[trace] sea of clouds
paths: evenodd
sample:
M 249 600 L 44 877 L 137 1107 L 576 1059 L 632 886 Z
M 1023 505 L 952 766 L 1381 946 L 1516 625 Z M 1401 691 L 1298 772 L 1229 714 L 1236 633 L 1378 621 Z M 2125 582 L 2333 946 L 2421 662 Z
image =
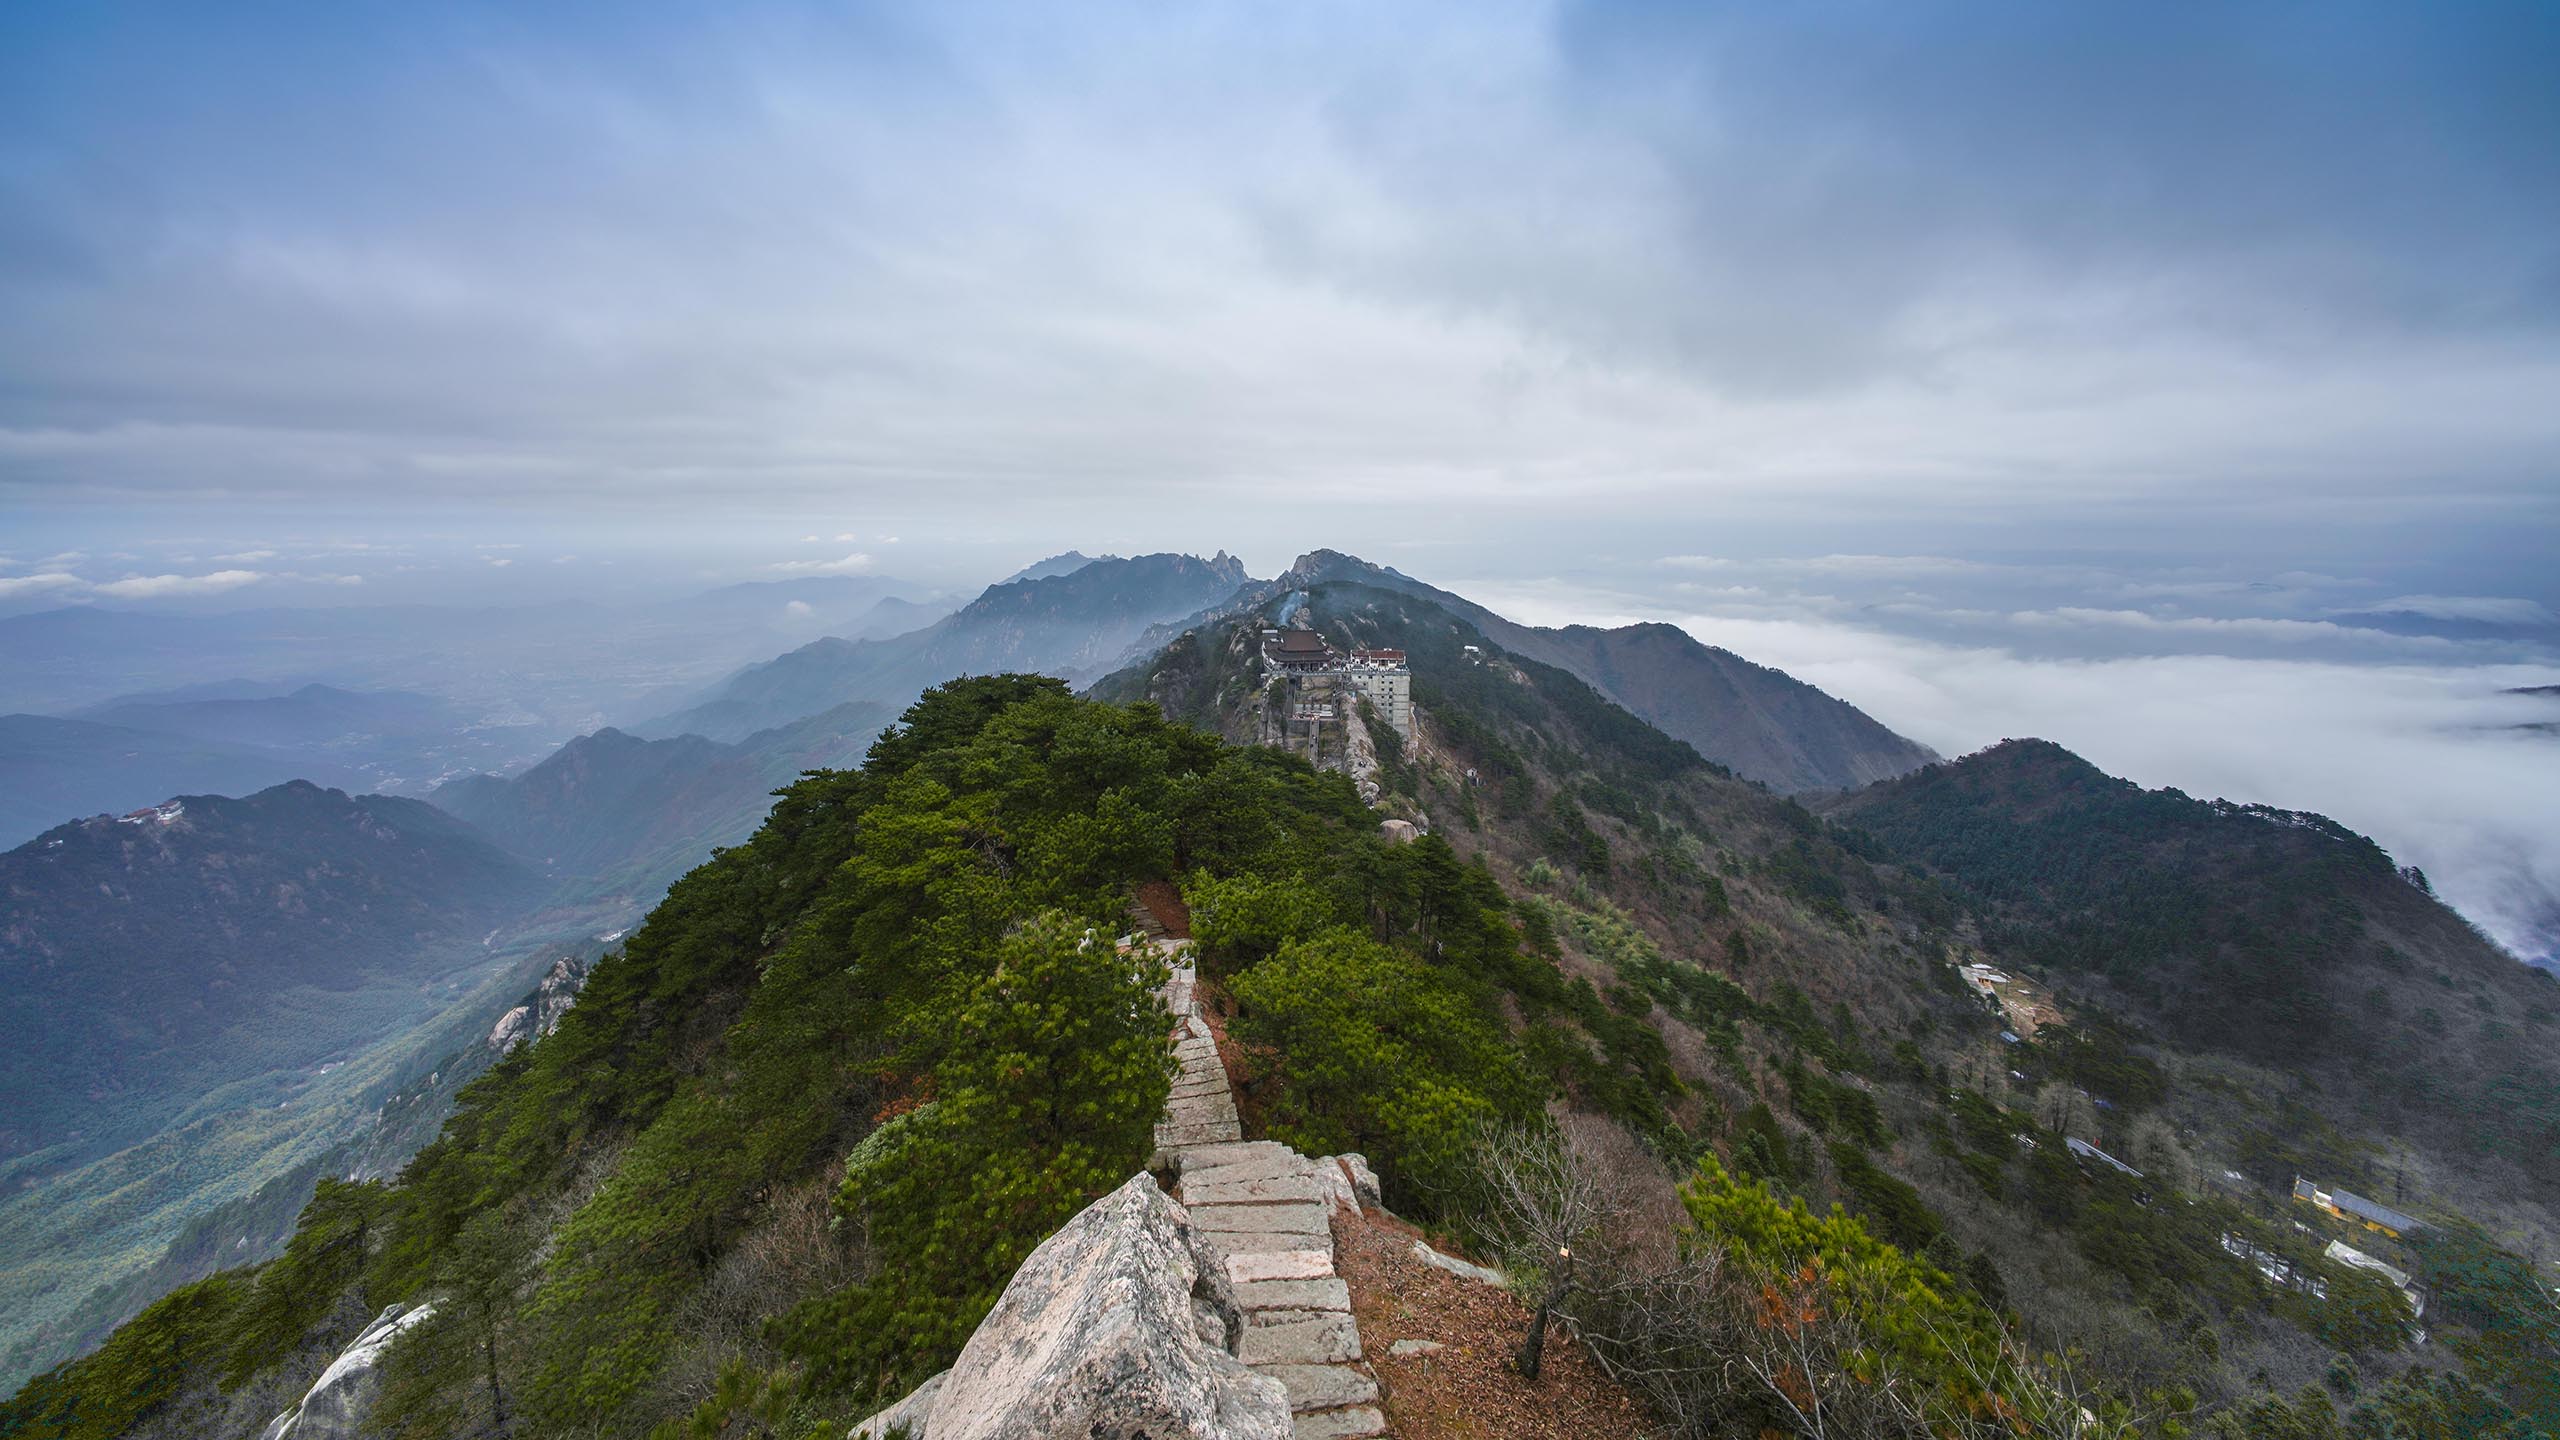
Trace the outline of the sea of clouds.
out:
M 2401 863 L 2423 868 L 2440 895 L 2518 956 L 2560 966 L 2560 695 L 2516 692 L 2560 683 L 2560 666 L 2539 659 L 2532 645 L 2389 632 L 2326 620 L 2119 611 L 2082 605 L 2019 610 L 1915 600 L 1846 600 L 1745 582 L 1678 582 L 1646 595 L 1563 584 L 1457 586 L 1507 614 L 1545 624 L 1671 620 L 1699 639 L 1804 679 L 1952 758 L 2008 738 L 2043 737 L 2141 785 L 2322 813 L 2375 838 Z

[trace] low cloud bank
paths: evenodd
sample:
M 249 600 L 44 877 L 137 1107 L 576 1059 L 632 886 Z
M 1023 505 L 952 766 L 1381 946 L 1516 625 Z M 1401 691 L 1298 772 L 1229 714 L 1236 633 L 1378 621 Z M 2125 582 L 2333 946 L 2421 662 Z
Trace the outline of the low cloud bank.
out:
M 1697 638 L 1786 671 L 1860 706 L 1891 727 L 1955 756 L 2008 737 L 2037 736 L 2063 744 L 2106 770 L 2152 787 L 2321 812 L 2376 838 L 2401 861 L 2424 868 L 2442 896 L 2519 955 L 2545 959 L 2560 951 L 2560 730 L 2530 727 L 2560 725 L 2560 699 L 2507 692 L 2560 680 L 2548 667 L 2524 665 L 2388 665 L 2196 655 L 2061 660 L 2025 657 L 2000 648 L 1947 646 L 1840 623 L 1698 615 L 1679 620 Z

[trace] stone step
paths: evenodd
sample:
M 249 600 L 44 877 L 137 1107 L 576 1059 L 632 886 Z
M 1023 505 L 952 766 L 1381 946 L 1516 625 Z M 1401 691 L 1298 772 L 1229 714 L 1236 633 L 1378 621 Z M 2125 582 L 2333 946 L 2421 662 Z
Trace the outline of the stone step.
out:
M 1166 1114 L 1157 1122 L 1157 1129 L 1190 1128 L 1205 1125 L 1217 1125 L 1233 1131 L 1238 1123 L 1238 1116 L 1232 1105 L 1219 1105 L 1214 1097 L 1209 1097 L 1178 1112 L 1169 1107 Z M 1216 1143 L 1231 1143 L 1237 1137 L 1230 1135 Z
M 1244 1311 L 1243 1322 L 1247 1329 L 1295 1326 L 1335 1318 L 1346 1312 L 1288 1308 L 1275 1308 Z
M 1181 1200 L 1187 1206 L 1251 1203 L 1316 1202 L 1326 1199 L 1326 1191 L 1315 1176 L 1294 1174 L 1223 1182 L 1185 1180 L 1181 1188 Z
M 1333 1253 L 1327 1248 L 1264 1251 L 1229 1255 L 1226 1261 L 1230 1281 L 1240 1286 L 1258 1281 L 1324 1279 L 1335 1275 Z
M 1194 1227 L 1211 1233 L 1228 1232 L 1288 1233 L 1317 1238 L 1315 1244 L 1330 1245 L 1330 1228 L 1327 1208 L 1320 1204 L 1295 1202 L 1278 1204 L 1204 1206 L 1190 1212 Z
M 1293 1411 L 1303 1412 L 1377 1403 L 1381 1393 L 1374 1378 L 1352 1365 L 1289 1365 L 1275 1364 L 1258 1367 L 1258 1373 L 1281 1382 L 1288 1394 Z
M 1203 1152 L 1192 1158 L 1192 1164 L 1204 1166 L 1219 1166 L 1262 1161 L 1277 1157 L 1298 1162 L 1298 1158 L 1287 1146 L 1274 1141 L 1235 1142 Z
M 1346 1282 L 1339 1278 L 1313 1278 L 1309 1279 L 1273 1279 L 1247 1282 L 1234 1286 L 1237 1304 L 1245 1311 L 1277 1310 L 1332 1311 L 1347 1312 L 1350 1308 Z
M 1174 1126 L 1160 1125 L 1155 1130 L 1155 1141 L 1160 1148 L 1181 1149 L 1191 1146 L 1229 1142 L 1237 1138 L 1239 1131 L 1237 1124 L 1231 1121 Z
M 1205 1237 L 1232 1265 L 1236 1259 L 1249 1254 L 1278 1253 L 1304 1253 L 1319 1239 L 1302 1233 L 1282 1231 L 1227 1231 L 1206 1233 Z
M 1186 1184 L 1206 1186 L 1226 1185 L 1291 1176 L 1313 1176 L 1313 1167 L 1301 1158 L 1283 1150 L 1277 1154 L 1228 1160 L 1221 1155 L 1196 1154 L 1188 1159 L 1182 1177 Z
M 1365 1440 L 1387 1434 L 1384 1415 L 1372 1405 L 1298 1414 L 1294 1420 L 1294 1440 Z
M 1239 1341 L 1238 1358 L 1249 1366 L 1276 1365 L 1324 1365 L 1345 1363 L 1361 1359 L 1360 1343 L 1352 1316 L 1344 1313 L 1319 1315 L 1303 1320 L 1267 1325 L 1248 1324 Z
M 1213 1122 L 1232 1123 L 1237 1119 L 1238 1112 L 1231 1098 L 1222 1093 L 1175 1099 L 1168 1104 L 1162 1124 L 1177 1126 Z

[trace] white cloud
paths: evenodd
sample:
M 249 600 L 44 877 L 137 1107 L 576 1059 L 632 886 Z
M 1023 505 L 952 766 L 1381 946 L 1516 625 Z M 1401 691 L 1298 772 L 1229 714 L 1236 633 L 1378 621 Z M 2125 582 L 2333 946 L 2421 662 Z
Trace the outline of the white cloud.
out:
M 1887 726 L 1955 757 L 2008 737 L 2044 737 L 2142 785 L 2326 813 L 2427 871 L 2442 896 L 2512 947 L 2560 947 L 2551 917 L 2560 916 L 2560 738 L 2518 727 L 2557 719 L 2548 700 L 2505 692 L 2560 680 L 2560 668 L 2451 642 L 2306 621 L 2169 617 L 2074 606 L 2034 612 L 1895 603 L 1850 606 L 1830 596 L 1765 596 L 1751 587 L 1680 581 L 1669 587 L 1673 609 L 1620 590 L 1516 579 L 1451 587 L 1515 619 L 1547 625 L 1670 618 L 1702 641 L 1783 670 L 1859 707 Z M 2017 649 L 2061 634 L 2095 649 L 2106 636 L 2130 636 L 2151 653 L 2052 656 Z M 1929 626 L 1930 639 L 1876 627 L 1906 620 Z M 2341 636 L 2351 642 L 2324 653 L 2301 642 Z M 2224 646 L 2240 653 L 2181 653 Z M 1942 638 L 1950 625 L 1970 639 Z
M 813 534 L 810 534 L 800 537 L 800 543 L 809 544 L 825 543 L 820 536 Z
M 2338 642 L 2403 651 L 2449 651 L 2463 648 L 2460 642 L 2429 636 L 2407 636 L 2330 622 L 2256 617 L 2161 616 L 2141 611 L 2065 606 L 2047 610 L 2014 612 L 2009 618 L 2012 624 L 2033 629 L 2064 627 L 2096 628 L 2158 637 L 2255 639 L 2291 643 Z
M 785 614 L 795 619 L 807 617 L 815 613 L 813 607 L 805 601 L 795 599 L 786 603 L 784 607 Z
M 215 555 L 211 558 L 218 563 L 243 564 L 253 564 L 277 558 L 278 552 L 272 549 L 251 549 L 233 553 Z
M 2150 786 L 2324 813 L 2377 839 L 2402 861 L 2424 867 L 2444 897 L 2512 946 L 2526 946 L 2560 894 L 2560 740 L 2512 727 L 2551 717 L 2507 688 L 2560 680 L 2549 667 L 2349 663 L 2198 655 L 2061 660 L 2031 658 L 1998 648 L 1941 645 L 1826 621 L 1690 616 L 1681 623 L 1700 639 L 1785 670 L 1865 709 L 1888 726 L 1954 756 L 2004 738 L 2034 736 L 2058 742 L 2108 771 Z
M 857 535 L 851 531 L 834 535 L 834 542 L 848 544 L 857 542 Z
M 234 569 L 193 576 L 170 574 L 151 576 L 133 576 L 93 586 L 94 593 L 119 598 L 157 598 L 218 594 L 258 583 L 267 578 L 262 572 Z
M 85 588 L 85 582 L 75 574 L 61 571 L 51 571 L 13 577 L 0 577 L 0 600 L 25 595 Z
M 819 575 L 853 575 L 870 573 L 874 564 L 873 557 L 866 553 L 855 552 L 833 561 L 785 561 L 772 563 L 767 568 L 778 572 Z
M 514 561 L 512 557 L 489 555 L 483 555 L 483 559 L 488 565 L 494 568 L 504 568 L 512 565 Z
M 2560 624 L 2560 617 L 2543 605 L 2528 599 L 2509 597 L 2412 594 L 2399 596 L 2354 608 L 2354 613 L 2405 614 L 2440 620 L 2472 621 L 2517 626 L 2543 626 Z

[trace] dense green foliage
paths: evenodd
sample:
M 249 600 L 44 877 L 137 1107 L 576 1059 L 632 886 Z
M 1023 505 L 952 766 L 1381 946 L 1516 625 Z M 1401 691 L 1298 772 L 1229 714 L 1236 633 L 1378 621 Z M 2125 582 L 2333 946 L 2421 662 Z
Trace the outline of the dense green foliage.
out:
M 805 1304 L 782 1321 L 788 1351 L 805 1359 L 812 1382 L 830 1388 L 861 1384 L 888 1394 L 923 1376 L 914 1367 L 955 1353 L 1033 1245 L 1097 1195 L 1121 1183 L 1146 1154 L 1152 1125 L 1167 1096 L 1172 1061 L 1163 1038 L 1171 1022 L 1152 992 L 1161 979 L 1090 929 L 1051 913 L 1003 940 L 994 972 L 972 986 L 948 1020 L 951 1048 L 936 1072 L 938 1099 L 875 1130 L 848 1161 L 836 1208 L 862 1225 L 876 1266 L 871 1281 Z
M 419 1436 L 511 1419 L 536 1434 L 674 1423 L 673 1367 L 693 1365 L 706 1306 L 748 1321 L 748 1364 L 726 1364 L 717 1400 L 689 1423 L 719 1429 L 723 1412 L 845 1413 L 945 1365 L 1032 1243 L 1143 1163 L 1170 1078 L 1155 976 L 1115 942 L 1134 885 L 1180 876 L 1196 902 L 1203 956 L 1232 976 L 1236 1036 L 1266 1069 L 1252 1096 L 1276 1133 L 1318 1148 L 1365 1148 L 1405 1202 L 1426 1214 L 1466 1184 L 1458 1149 L 1477 1121 L 1529 1115 L 1551 1091 L 1504 1016 L 1514 1004 L 1574 1050 L 1579 1077 L 1650 1095 L 1631 1075 L 1661 1063 L 1587 987 L 1567 987 L 1549 957 L 1525 951 L 1500 887 L 1437 840 L 1390 846 L 1342 779 L 1166 723 L 1153 709 L 1079 702 L 1050 680 L 1013 676 L 956 682 L 929 695 L 878 741 L 861 771 L 815 773 L 787 789 L 756 836 L 687 876 L 619 953 L 601 962 L 558 1030 L 465 1089 L 454 1117 L 390 1190 L 326 1186 L 285 1257 L 257 1274 L 179 1296 L 81 1367 L 48 1376 L 38 1411 L 83 1414 L 110 1380 L 151 1404 L 184 1384 L 250 1373 L 304 1339 L 332 1300 L 446 1297 L 436 1316 L 396 1345 L 379 1425 Z M 838 1225 L 790 1263 L 843 1278 L 812 1294 L 765 1271 L 783 1192 L 836 1172 Z M 193 1342 L 199 1330 L 257 1337 L 226 1353 Z
M 524 1064 L 494 1075 L 411 1171 L 402 1226 L 385 1256 L 391 1275 L 420 1285 L 464 1216 L 498 1198 L 561 1184 L 562 1161 L 604 1130 L 629 1136 L 609 1178 L 564 1224 L 528 1302 L 523 1406 L 546 1427 L 636 1402 L 675 1343 L 684 1300 L 752 1224 L 774 1180 L 813 1172 L 906 1098 L 943 1095 L 916 1162 L 961 1165 L 1000 1155 L 1020 1172 L 991 1178 L 986 1205 L 924 1218 L 924 1196 L 853 1186 L 879 1265 L 923 1264 L 901 1295 L 864 1288 L 776 1321 L 786 1350 L 814 1356 L 829 1335 L 862 1334 L 861 1350 L 828 1352 L 828 1379 L 856 1387 L 918 1376 L 946 1359 L 1029 1241 L 1140 1163 L 1165 1080 L 1145 1084 L 1123 1048 L 1087 1099 L 1111 1113 L 1061 1116 L 1035 1137 L 1022 1108 L 1049 1079 L 1086 1085 L 1106 1058 L 1057 1055 L 991 1074 L 995 1057 L 1027 1055 L 1026 1016 L 1075 1007 L 1137 977 L 1077 974 L 1056 949 L 1115 932 L 1129 885 L 1190 863 L 1231 864 L 1306 845 L 1356 812 L 1339 790 L 1305 772 L 1267 766 L 1153 715 L 1077 702 L 1051 681 L 1005 677 L 956 683 L 921 701 L 860 772 L 817 775 L 788 791 L 763 833 L 684 881 L 619 962 L 601 967 L 571 1019 Z M 718 1064 L 693 1066 L 682 1057 L 714 1042 Z
M 1405 1192 L 1445 1204 L 1467 1181 L 1467 1146 L 1485 1123 L 1523 1118 L 1534 1093 L 1499 1024 L 1462 981 L 1360 934 L 1337 928 L 1290 944 L 1236 978 L 1232 989 L 1241 1007 L 1232 1033 L 1266 1060 L 1280 1087 L 1268 1110 L 1274 1135 L 1310 1153 L 1368 1153 Z
M 2437 1224 L 2413 1237 L 2421 1277 L 2434 1291 L 2434 1316 L 2460 1323 L 2471 1331 L 2453 1342 L 2472 1377 L 2491 1388 L 2543 1433 L 2560 1434 L 2560 1305 L 2537 1279 L 2529 1262 L 2501 1248 L 2472 1225 L 2458 1224 Z
M 282 1254 L 258 1269 L 255 1284 L 231 1322 L 229 1356 L 221 1379 L 227 1387 L 242 1384 L 274 1355 L 287 1352 L 318 1327 L 341 1296 L 360 1282 L 373 1228 L 385 1205 L 384 1188 L 377 1184 L 348 1182 L 322 1177 Z
M 2113 1415 L 2074 1425 L 2080 1402 L 2056 1391 L 2013 1344 L 1996 1315 L 1961 1281 L 1875 1235 L 1865 1223 L 1839 1210 L 1817 1215 L 1800 1200 L 1783 1200 L 1762 1182 L 1732 1175 L 1711 1156 L 1702 1158 L 1680 1197 L 1700 1239 L 1719 1247 L 1742 1291 L 1755 1299 L 1729 1347 L 1745 1355 L 1745 1369 L 1764 1375 L 1764 1427 L 1800 1428 L 1802 1416 L 1828 1405 L 1873 1407 L 1919 1433 L 2109 1433 L 2123 1422 Z M 1905 1434 L 1883 1421 L 1853 1433 Z
M 121 1327 L 98 1350 L 34 1379 L 0 1410 L 0 1435 L 16 1440 L 109 1440 L 169 1403 L 197 1373 L 223 1367 L 229 1359 L 232 1327 L 249 1296 L 249 1280 L 238 1271 L 227 1271 L 173 1290 Z

